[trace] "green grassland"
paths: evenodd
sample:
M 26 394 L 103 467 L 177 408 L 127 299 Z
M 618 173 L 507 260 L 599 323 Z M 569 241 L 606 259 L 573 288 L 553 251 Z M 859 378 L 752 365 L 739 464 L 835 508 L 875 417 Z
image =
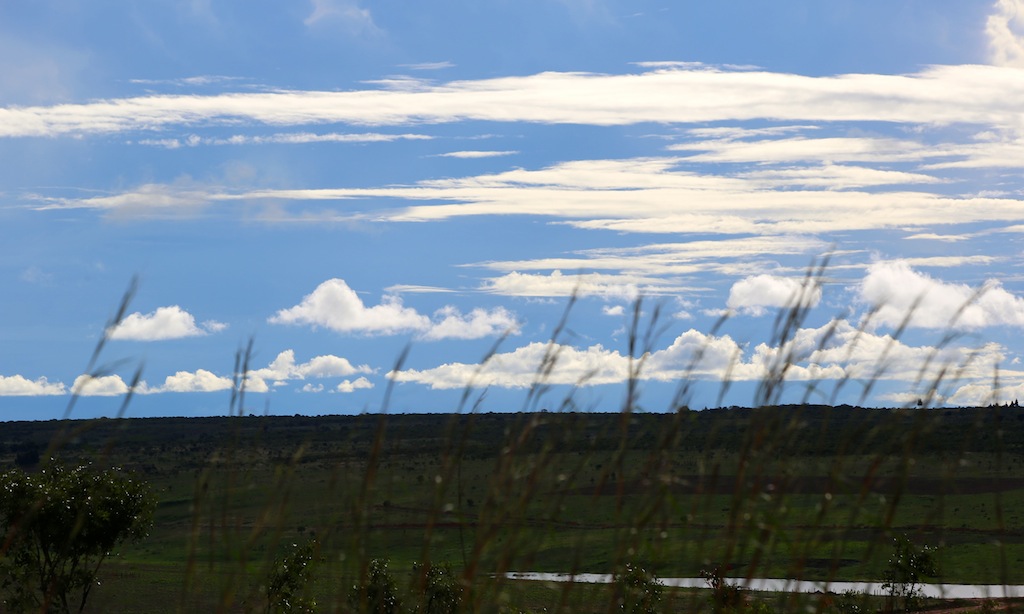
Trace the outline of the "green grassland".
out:
M 632 562 L 662 577 L 693 577 L 717 566 L 733 577 L 783 577 L 816 580 L 881 580 L 897 534 L 937 549 L 942 582 L 1024 585 L 1024 411 L 1014 407 L 926 410 L 877 410 L 848 407 L 787 406 L 647 414 L 558 413 L 182 418 L 0 423 L 0 461 L 9 467 L 27 451 L 133 471 L 150 484 L 159 499 L 155 525 L 147 539 L 122 548 L 101 571 L 92 611 L 263 611 L 263 584 L 272 563 L 292 545 L 316 539 L 318 563 L 310 590 L 327 611 L 345 611 L 348 590 L 373 558 L 387 559 L 400 587 L 416 585 L 415 563 L 448 563 L 468 586 L 477 612 L 513 606 L 527 610 L 612 612 L 610 586 L 508 581 L 501 574 L 512 571 L 616 573 Z M 701 591 L 678 590 L 667 596 L 692 611 L 705 601 Z

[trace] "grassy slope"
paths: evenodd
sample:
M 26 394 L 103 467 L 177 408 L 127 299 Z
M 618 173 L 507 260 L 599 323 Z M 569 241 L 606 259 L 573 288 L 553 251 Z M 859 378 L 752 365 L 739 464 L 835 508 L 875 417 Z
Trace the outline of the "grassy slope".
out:
M 902 532 L 939 550 L 944 582 L 1024 583 L 1024 471 L 1024 413 L 1015 408 L 912 411 L 785 407 L 662 414 L 520 414 L 102 420 L 89 423 L 4 423 L 0 428 L 6 464 L 25 446 L 45 447 L 66 426 L 76 431 L 58 456 L 132 468 L 149 480 L 160 499 L 156 525 L 147 541 L 123 549 L 104 571 L 107 588 L 97 592 L 94 607 L 153 612 L 154 603 L 204 611 L 218 603 L 257 607 L 266 566 L 287 545 L 317 535 L 322 559 L 316 589 L 325 605 L 338 602 L 371 557 L 388 557 L 397 577 L 410 578 L 414 561 L 448 561 L 474 580 L 480 601 L 496 602 L 509 592 L 526 601 L 559 599 L 560 588 L 523 589 L 490 576 L 505 570 L 611 572 L 637 561 L 660 576 L 695 576 L 703 567 L 724 566 L 730 575 L 877 580 L 884 569 L 892 536 Z M 607 602 L 606 588 L 590 587 L 577 595 L 581 601 Z

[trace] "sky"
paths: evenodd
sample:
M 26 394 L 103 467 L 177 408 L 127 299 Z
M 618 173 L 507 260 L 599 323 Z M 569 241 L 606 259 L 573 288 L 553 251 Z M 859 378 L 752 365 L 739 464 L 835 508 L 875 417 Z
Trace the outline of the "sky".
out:
M 654 411 L 774 402 L 852 403 L 869 406 L 978 405 L 1024 398 L 1024 177 L 1024 0 L 820 0 L 703 2 L 652 0 L 443 0 L 427 3 L 356 0 L 296 0 L 292 2 L 40 0 L 0 4 L 0 382 L 0 420 L 114 416 L 555 410 L 610 411 L 624 406 L 633 379 L 636 410 Z

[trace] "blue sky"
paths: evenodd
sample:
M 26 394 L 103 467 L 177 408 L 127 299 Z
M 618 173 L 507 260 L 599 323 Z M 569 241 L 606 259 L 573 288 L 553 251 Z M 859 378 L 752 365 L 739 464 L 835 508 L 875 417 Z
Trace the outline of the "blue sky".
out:
M 128 416 L 226 414 L 238 351 L 253 340 L 245 413 L 309 414 L 378 411 L 391 382 L 390 411 L 452 411 L 468 386 L 491 411 L 521 410 L 545 356 L 557 356 L 538 406 L 555 407 L 568 395 L 580 409 L 616 409 L 631 369 L 639 365 L 642 409 L 664 411 L 684 379 L 691 407 L 753 403 L 757 383 L 781 361 L 791 364 L 781 401 L 816 400 L 898 407 L 926 396 L 931 404 L 966 405 L 1024 397 L 1022 241 L 1024 225 L 1024 0 L 705 2 L 578 0 L 404 3 L 349 0 L 229 3 L 203 0 L 136 3 L 52 1 L 0 5 L 0 375 L 0 419 L 60 418 L 77 392 L 73 416 L 115 415 L 136 371 L 142 369 Z M 800 328 L 782 345 L 772 334 L 775 315 L 798 297 L 811 308 Z M 642 297 L 642 328 L 657 332 L 630 362 L 628 340 L 634 302 Z M 133 278 L 139 283 L 121 324 L 106 327 Z M 808 284 L 807 268 L 829 254 L 828 268 Z M 568 324 L 550 341 L 572 295 Z M 89 356 L 103 338 L 103 353 L 90 369 Z

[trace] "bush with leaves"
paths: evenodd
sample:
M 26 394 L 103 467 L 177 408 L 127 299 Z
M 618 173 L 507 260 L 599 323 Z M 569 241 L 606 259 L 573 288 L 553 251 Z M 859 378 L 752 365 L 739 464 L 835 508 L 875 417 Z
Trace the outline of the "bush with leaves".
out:
M 744 603 L 744 598 L 741 587 L 727 582 L 720 567 L 701 570 L 700 574 L 711 590 L 710 599 L 713 611 L 717 613 L 740 611 Z
M 617 611 L 629 614 L 653 614 L 659 611 L 658 607 L 662 598 L 663 586 L 657 578 L 643 568 L 632 564 L 627 564 L 624 572 L 615 577 L 615 592 L 618 605 Z
M 274 614 L 281 612 L 291 613 L 295 612 L 306 613 L 315 612 L 317 607 L 316 601 L 308 595 L 308 586 L 315 560 L 317 545 L 315 540 L 310 540 L 301 546 L 293 544 L 290 552 L 275 561 L 268 575 L 266 588 L 267 612 Z
M 29 474 L 18 468 L 0 475 L 0 525 L 2 529 L 2 586 L 4 603 L 8 611 L 82 611 L 97 580 L 98 570 L 117 544 L 130 540 L 138 540 L 145 536 L 152 524 L 156 501 L 148 485 L 118 469 L 96 470 L 87 465 L 69 467 L 50 459 L 37 474 Z
M 388 561 L 383 559 L 371 559 L 362 581 L 351 588 L 349 595 L 349 605 L 357 612 L 364 614 L 396 614 L 401 611 L 401 604 L 396 583 L 388 571 Z
M 923 595 L 921 584 L 924 578 L 937 576 L 938 572 L 934 554 L 934 548 L 927 546 L 918 548 L 905 536 L 894 538 L 894 551 L 883 577 L 885 581 L 882 586 L 893 601 L 894 606 L 908 612 L 916 609 Z
M 420 604 L 416 611 L 420 614 L 454 614 L 459 611 L 463 600 L 463 587 L 453 573 L 449 565 L 427 565 L 414 567 L 414 571 L 421 575 L 422 588 L 419 592 Z

